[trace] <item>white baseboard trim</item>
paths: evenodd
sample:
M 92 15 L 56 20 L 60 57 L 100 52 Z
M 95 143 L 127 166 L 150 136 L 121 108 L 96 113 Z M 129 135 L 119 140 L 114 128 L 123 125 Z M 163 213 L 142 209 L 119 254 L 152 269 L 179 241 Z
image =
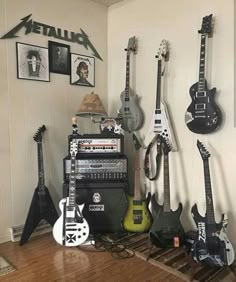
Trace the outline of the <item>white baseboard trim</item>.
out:
M 0 244 L 3 243 L 10 241 L 11 241 L 11 237 L 10 232 L 6 232 L 5 234 L 0 234 Z

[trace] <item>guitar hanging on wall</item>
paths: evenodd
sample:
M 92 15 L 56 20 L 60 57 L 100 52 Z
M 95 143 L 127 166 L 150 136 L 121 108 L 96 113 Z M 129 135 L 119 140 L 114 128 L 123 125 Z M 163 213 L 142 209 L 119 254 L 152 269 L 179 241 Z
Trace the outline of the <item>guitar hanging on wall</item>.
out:
M 170 194 L 169 171 L 169 153 L 171 150 L 169 145 L 167 141 L 163 138 L 162 142 L 164 157 L 164 203 L 161 207 L 157 202 L 154 193 L 152 196 L 151 201 L 153 210 L 153 215 L 155 215 L 154 221 L 149 232 L 149 237 L 151 242 L 155 245 L 162 248 L 171 247 L 179 247 L 182 243 L 184 234 L 184 230 L 182 225 L 180 221 L 180 218 L 182 210 L 182 205 L 180 202 L 177 211 L 172 211 L 170 205 Z
M 192 248 L 192 255 L 195 261 L 199 262 L 203 262 L 210 265 L 217 266 L 228 266 L 232 264 L 234 260 L 235 255 L 234 250 L 226 234 L 226 227 L 228 222 L 227 217 L 224 213 L 222 216 L 222 219 L 220 223 L 216 223 L 214 213 L 214 209 L 212 193 L 211 184 L 209 165 L 209 160 L 210 154 L 198 139 L 197 145 L 203 161 L 204 172 L 205 186 L 206 208 L 206 214 L 204 218 L 199 214 L 198 209 L 196 203 L 192 208 L 192 215 L 198 229 L 197 239 L 195 241 Z
M 75 138 L 70 143 L 71 168 L 70 178 L 69 185 L 69 197 L 64 198 L 60 201 L 59 206 L 61 211 L 61 215 L 56 222 L 53 227 L 53 236 L 56 241 L 61 245 L 71 247 L 80 245 L 84 243 L 87 239 L 89 235 L 89 226 L 86 220 L 82 215 L 82 211 L 85 204 L 77 205 L 76 200 L 76 173 L 75 169 L 76 165 L 76 157 L 78 150 L 78 144 Z M 73 125 L 74 129 L 77 129 L 77 127 Z
M 132 132 L 137 130 L 141 128 L 142 127 L 144 118 L 143 117 L 143 113 L 138 104 L 138 97 L 130 87 L 130 54 L 131 52 L 135 53 L 136 51 L 136 41 L 135 36 L 129 39 L 127 50 L 126 48 L 125 51 L 127 51 L 126 60 L 126 76 L 125 89 L 121 94 L 120 98 L 121 98 L 122 105 L 119 111 L 119 117 L 121 117 L 121 126 L 125 131 Z
M 37 142 L 38 160 L 38 184 L 34 192 L 30 207 L 24 227 L 20 242 L 20 246 L 26 243 L 36 227 L 40 221 L 45 219 L 52 227 L 58 218 L 58 215 L 50 195 L 48 189 L 45 185 L 44 174 L 43 160 L 42 139 L 43 134 L 46 129 L 45 125 L 43 125 L 37 131 L 33 138 Z
M 216 91 L 216 88 L 209 90 L 207 86 L 207 82 L 205 78 L 205 74 L 206 66 L 205 68 L 206 54 L 206 50 L 207 36 L 212 33 L 212 29 L 211 25 L 212 21 L 212 14 L 204 17 L 202 21 L 202 25 L 201 30 L 197 31 L 201 34 L 200 51 L 199 74 L 199 79 L 197 83 L 193 84 L 190 89 L 190 94 L 192 101 L 187 110 L 185 114 L 185 122 L 187 126 L 192 132 L 201 134 L 205 134 L 210 133 L 216 130 L 220 125 L 222 121 L 222 117 L 221 112 L 214 99 Z
M 141 145 L 135 134 L 133 134 L 133 140 L 136 152 L 135 157 L 135 179 L 134 196 L 129 196 L 129 204 L 128 209 L 126 215 L 124 219 L 124 227 L 127 231 L 132 232 L 143 232 L 148 231 L 151 225 L 152 221 L 152 217 L 148 207 L 150 200 L 150 192 L 146 200 L 142 200 L 141 198 L 140 175 L 140 151 Z
M 155 56 L 157 59 L 157 79 L 156 98 L 155 111 L 154 109 L 150 132 L 145 139 L 146 147 L 155 140 L 156 136 L 159 135 L 163 136 L 167 140 L 172 151 L 177 151 L 177 146 L 171 123 L 166 104 L 165 104 L 161 94 L 162 86 L 162 78 L 165 72 L 165 63 L 168 61 L 169 57 L 168 43 L 164 38 L 161 42 L 157 55 Z

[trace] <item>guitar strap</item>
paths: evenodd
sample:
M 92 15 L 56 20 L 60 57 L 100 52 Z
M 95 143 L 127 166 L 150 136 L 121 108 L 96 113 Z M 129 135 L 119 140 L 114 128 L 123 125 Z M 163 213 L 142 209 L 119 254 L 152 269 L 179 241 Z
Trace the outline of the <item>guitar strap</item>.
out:
M 148 146 L 145 154 L 144 163 L 144 169 L 145 175 L 148 179 L 152 181 L 156 179 L 158 179 L 157 178 L 159 174 L 160 168 L 160 164 L 162 152 L 161 147 L 161 135 L 158 134 L 154 139 Z M 150 152 L 155 143 L 156 142 L 157 149 L 156 162 L 156 171 L 154 176 L 150 176 Z

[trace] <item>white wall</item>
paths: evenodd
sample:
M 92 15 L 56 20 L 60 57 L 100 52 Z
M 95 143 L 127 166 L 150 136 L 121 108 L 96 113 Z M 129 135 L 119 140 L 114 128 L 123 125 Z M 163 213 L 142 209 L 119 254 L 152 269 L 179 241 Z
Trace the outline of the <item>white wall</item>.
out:
M 51 73 L 49 82 L 43 82 L 17 79 L 16 72 L 16 41 L 46 47 L 48 46 L 48 40 L 59 42 L 70 45 L 72 52 L 92 56 L 90 48 L 86 49 L 81 45 L 33 33 L 25 35 L 23 29 L 18 33 L 19 38 L 0 40 L 0 56 L 1 60 L 0 69 L 0 125 L 1 131 L 0 154 L 0 243 L 10 239 L 9 226 L 24 224 L 34 190 L 37 185 L 37 146 L 33 136 L 39 127 L 44 124 L 48 127 L 43 139 L 45 182 L 56 205 L 62 196 L 63 168 L 63 159 L 67 154 L 67 136 L 72 132 L 71 119 L 78 109 L 84 95 L 93 91 L 99 94 L 107 109 L 107 8 L 91 1 L 83 0 L 49 0 L 34 1 L 26 0 L 21 1 L 7 0 L 0 0 L 0 37 L 18 24 L 23 17 L 32 14 L 32 20 L 70 31 L 80 32 L 80 27 L 86 32 L 90 40 L 104 61 L 96 59 L 95 64 L 96 69 L 95 88 L 70 85 L 70 76 Z M 92 126 L 91 121 L 84 118 L 78 118 L 80 133 L 89 133 L 98 130 L 97 126 Z
M 236 193 L 236 175 L 235 171 L 236 159 L 235 149 L 236 135 L 236 128 L 234 128 L 234 44 L 233 39 L 234 13 L 233 0 L 222 1 L 218 0 L 180 0 L 176 1 L 170 0 L 163 1 L 159 0 L 129 0 L 110 7 L 108 11 L 108 60 L 109 70 L 108 74 L 109 112 L 114 114 L 121 104 L 120 99 L 120 93 L 124 90 L 125 82 L 125 63 L 126 55 L 124 51 L 130 37 L 135 35 L 138 40 L 138 51 L 134 61 L 134 70 L 132 80 L 132 87 L 140 97 L 140 104 L 145 114 L 145 123 L 139 133 L 143 138 L 147 133 L 155 103 L 157 62 L 155 56 L 162 39 L 168 40 L 170 45 L 170 57 L 166 71 L 164 92 L 165 100 L 168 105 L 177 137 L 179 152 L 171 153 L 170 164 L 171 206 L 175 210 L 179 201 L 183 202 L 184 208 L 182 215 L 182 221 L 187 231 L 194 226 L 190 211 L 193 204 L 197 203 L 200 211 L 204 216 L 205 210 L 205 199 L 202 161 L 196 145 L 197 139 L 203 142 L 211 153 L 210 167 L 216 219 L 219 220 L 222 212 L 227 212 L 229 217 L 228 234 L 236 248 L 236 227 L 234 223 L 236 219 L 236 207 L 235 203 Z M 209 39 L 208 52 L 207 75 L 209 88 L 217 87 L 217 102 L 223 113 L 224 120 L 221 128 L 212 134 L 202 135 L 195 134 L 188 130 L 184 121 L 184 114 L 191 100 L 189 94 L 189 87 L 198 80 L 200 37 L 197 31 L 201 28 L 202 17 L 212 13 L 215 19 L 213 38 Z M 146 181 L 148 189 L 158 194 L 159 202 L 163 202 L 163 178 L 162 170 L 158 179 L 153 185 Z

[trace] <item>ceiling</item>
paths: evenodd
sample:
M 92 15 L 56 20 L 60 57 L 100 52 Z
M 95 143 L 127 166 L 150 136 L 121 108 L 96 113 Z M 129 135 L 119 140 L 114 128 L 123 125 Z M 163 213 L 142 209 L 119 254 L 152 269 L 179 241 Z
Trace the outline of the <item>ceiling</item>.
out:
M 125 0 L 91 0 L 93 1 L 101 4 L 108 7 L 114 4 L 124 1 Z

